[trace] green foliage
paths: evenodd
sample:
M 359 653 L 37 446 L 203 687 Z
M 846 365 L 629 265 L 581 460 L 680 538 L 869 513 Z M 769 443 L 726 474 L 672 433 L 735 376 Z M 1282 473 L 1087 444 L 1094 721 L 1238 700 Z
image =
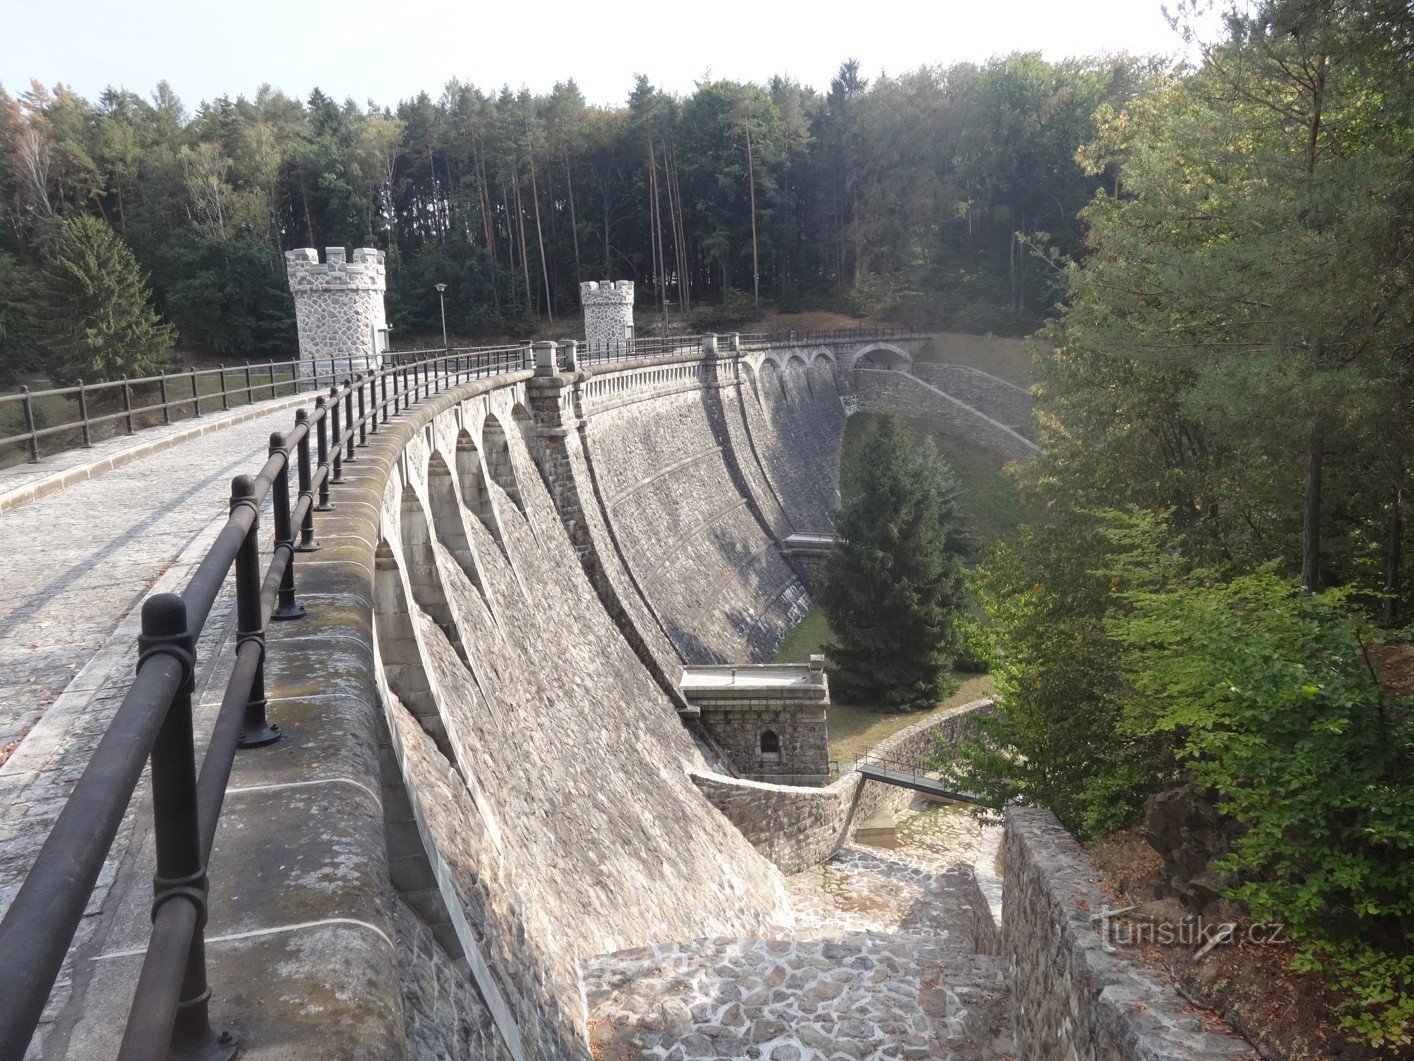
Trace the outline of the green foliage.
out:
M 689 317 L 689 328 L 699 332 L 719 332 L 730 331 L 759 316 L 760 310 L 750 295 L 744 292 L 729 290 L 719 303 L 700 308 Z
M 153 308 L 147 279 L 129 248 L 105 222 L 84 214 L 62 220 L 53 248 L 44 261 L 36 298 L 36 311 L 46 318 L 44 370 L 57 382 L 113 380 L 122 375 L 143 376 L 164 372 L 172 367 L 173 332 L 170 326 L 161 322 Z
M 1220 810 L 1243 826 L 1234 851 L 1217 867 L 1242 882 L 1233 891 L 1258 920 L 1286 923 L 1299 944 L 1299 966 L 1335 975 L 1347 996 L 1352 1026 L 1373 1043 L 1409 1043 L 1414 1029 L 1414 787 L 1408 781 L 1414 762 L 1414 728 L 1406 708 L 1385 702 L 1366 653 L 1367 629 L 1348 609 L 1343 593 L 1308 594 L 1269 570 L 1223 582 L 1204 572 L 1124 595 L 1126 609 L 1110 616 L 1107 631 L 1127 648 L 1124 663 L 1137 692 L 1124 723 L 1130 733 L 1174 735 L 1179 759 L 1202 786 L 1218 793 Z M 1155 569 L 1152 547 L 1130 561 Z
M 961 743 L 956 760 L 943 768 L 950 780 L 980 796 L 982 807 L 995 814 L 1012 801 L 1047 807 L 1075 834 L 1086 841 L 1136 820 L 1146 797 L 1174 776 L 1168 738 L 1124 728 L 1130 688 L 1119 666 L 1119 645 L 1106 627 L 1119 583 L 1103 571 L 1114 564 L 1116 552 L 1110 518 L 1067 508 L 1023 528 L 1014 541 L 995 545 L 975 577 L 975 591 L 986 617 L 985 624 L 969 627 L 969 648 L 989 665 L 996 682 L 998 712 L 981 724 L 982 736 Z
M 170 250 L 165 263 L 167 300 L 174 321 L 186 343 L 222 355 L 277 355 L 291 350 L 295 344 L 294 308 L 282 262 L 267 247 L 244 240 L 204 236 L 191 243 L 178 243 Z
M 844 500 L 836 524 L 844 542 L 828 557 L 819 602 L 836 640 L 825 648 L 832 663 L 831 679 L 835 695 L 844 702 L 878 704 L 885 709 L 919 710 L 932 707 L 954 687 L 950 669 L 957 649 L 955 622 L 962 595 L 960 559 L 967 542 L 958 525 L 957 489 L 932 447 L 919 447 L 895 416 L 879 416 L 855 453 L 855 467 L 843 477 Z
M 0 300 L 0 380 L 13 379 L 34 367 L 35 354 L 31 340 L 35 272 L 17 257 L 0 252 L 0 291 L 5 291 L 5 297 Z

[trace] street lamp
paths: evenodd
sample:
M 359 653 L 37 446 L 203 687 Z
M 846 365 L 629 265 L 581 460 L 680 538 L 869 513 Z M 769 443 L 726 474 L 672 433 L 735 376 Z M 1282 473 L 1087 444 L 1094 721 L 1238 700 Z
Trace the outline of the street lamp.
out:
M 449 349 L 445 313 L 445 304 L 444 295 L 447 285 L 444 283 L 436 283 L 435 288 L 439 296 L 439 301 L 444 349 L 444 354 L 449 353 Z

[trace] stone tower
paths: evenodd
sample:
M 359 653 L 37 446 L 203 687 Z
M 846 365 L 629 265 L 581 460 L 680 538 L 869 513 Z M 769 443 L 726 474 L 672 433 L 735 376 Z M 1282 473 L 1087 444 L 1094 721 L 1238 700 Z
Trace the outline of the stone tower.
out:
M 597 353 L 607 352 L 612 347 L 634 338 L 633 306 L 634 302 L 634 285 L 632 281 L 589 281 L 581 283 L 581 301 L 584 312 L 587 353 L 591 357 Z
M 383 252 L 372 248 L 357 248 L 348 260 L 344 247 L 328 247 L 325 262 L 321 264 L 316 248 L 302 248 L 286 252 L 287 275 L 295 304 L 301 361 L 310 362 L 309 373 L 314 370 L 313 362 L 334 359 L 336 372 L 341 361 L 347 371 L 348 359 L 352 357 L 354 371 L 377 366 L 388 343 L 384 300 L 386 270 Z M 329 365 L 320 365 L 319 372 L 329 372 Z

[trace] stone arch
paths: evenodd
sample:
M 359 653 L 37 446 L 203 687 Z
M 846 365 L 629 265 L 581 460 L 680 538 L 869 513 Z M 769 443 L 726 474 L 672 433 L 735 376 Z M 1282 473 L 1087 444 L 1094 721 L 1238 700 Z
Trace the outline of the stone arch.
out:
M 374 578 L 375 630 L 380 660 L 389 689 L 416 719 L 449 762 L 455 766 L 456 760 L 437 705 L 437 696 L 425 667 L 415 627 L 416 619 L 405 592 L 398 559 L 385 537 L 380 540 L 375 550 Z
M 762 362 L 760 373 L 761 395 L 763 402 L 788 400 L 784 382 L 784 375 L 778 363 L 772 359 L 767 359 Z
M 467 533 L 451 470 L 440 452 L 434 451 L 429 458 L 427 470 L 427 499 L 436 538 L 444 546 L 475 588 L 485 596 L 486 588 L 476 555 Z
M 757 374 L 750 364 L 743 360 L 740 364 L 741 376 L 745 394 L 755 401 L 759 406 L 761 399 Z
M 913 357 L 902 348 L 892 343 L 878 342 L 860 348 L 853 356 L 853 365 L 857 368 L 866 368 L 896 370 L 907 370 L 913 363 Z
M 411 485 L 404 483 L 400 501 L 400 522 L 403 558 L 414 601 L 438 626 L 465 663 L 467 658 L 455 617 L 438 569 L 432 529 L 421 499 Z
M 506 494 L 521 513 L 525 511 L 505 430 L 500 421 L 493 416 L 487 416 L 482 428 L 483 458 L 488 475 Z
M 490 493 L 480 451 L 470 433 L 464 427 L 457 436 L 455 458 L 464 506 L 473 512 L 497 542 L 502 544 L 503 536 Z

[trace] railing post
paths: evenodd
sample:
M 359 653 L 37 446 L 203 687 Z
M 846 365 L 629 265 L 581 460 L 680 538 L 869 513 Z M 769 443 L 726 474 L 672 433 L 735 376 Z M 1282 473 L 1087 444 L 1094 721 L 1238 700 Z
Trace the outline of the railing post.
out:
M 134 432 L 131 392 L 128 380 L 128 376 L 125 373 L 122 377 L 122 387 L 126 426 L 126 433 L 131 436 Z
M 289 493 L 289 455 L 284 433 L 275 432 L 270 437 L 269 451 L 272 456 L 279 454 L 284 458 L 282 467 L 272 482 L 272 504 L 274 520 L 274 553 L 287 550 L 288 556 L 278 590 L 278 603 L 271 618 L 282 621 L 302 618 L 306 612 L 295 600 L 294 559 L 294 538 L 291 517 Z
M 201 415 L 198 379 L 196 371 L 194 366 L 190 366 L 191 387 L 194 411 L 194 417 L 200 417 Z
M 245 388 L 246 404 L 250 404 L 254 402 L 253 388 L 252 369 L 248 360 L 244 365 Z
M 344 481 L 342 477 L 341 404 L 338 394 L 337 386 L 331 386 L 329 394 L 329 408 L 332 418 L 330 444 L 332 456 L 331 475 L 330 482 L 337 484 Z
M 321 548 L 314 536 L 314 512 L 316 507 L 313 496 L 310 436 L 308 411 L 302 407 L 296 411 L 295 417 L 297 426 L 303 424 L 306 429 L 298 445 L 297 452 L 297 471 L 300 500 L 309 499 L 309 504 L 301 522 L 300 541 L 295 549 L 300 552 L 312 552 Z
M 235 562 L 235 580 L 237 604 L 237 652 L 247 641 L 258 641 L 260 655 L 245 708 L 241 733 L 237 742 L 239 748 L 254 748 L 268 745 L 280 739 L 281 733 L 279 727 L 268 722 L 264 670 L 266 639 L 261 598 L 262 584 L 261 560 L 259 546 L 259 507 L 256 503 L 254 479 L 242 474 L 232 480 L 230 509 L 233 514 L 241 507 L 250 507 L 253 513 L 251 527 L 242 541 Z
M 84 448 L 90 448 L 92 444 L 91 434 L 84 381 L 81 378 L 78 382 L 79 395 L 78 396 L 83 442 Z
M 358 433 L 359 437 L 358 446 L 367 447 L 367 415 L 365 393 L 365 375 L 361 372 L 357 378 Z
M 352 382 L 352 377 L 345 382 L 344 409 L 348 436 L 346 452 L 344 457 L 346 461 L 352 462 L 357 459 L 355 451 L 355 433 L 354 429 L 355 423 L 353 405 L 354 400 Z
M 229 397 L 227 389 L 226 372 L 224 364 L 219 364 L 219 378 L 222 407 L 223 411 L 228 411 L 230 407 L 229 402 Z
M 386 425 L 389 421 L 388 396 L 388 373 L 386 369 L 380 369 L 378 376 L 381 393 L 381 403 L 380 401 L 382 422 Z
M 38 463 L 39 459 L 38 441 L 30 391 L 28 385 L 22 385 L 20 389 L 22 396 L 22 401 L 27 430 L 29 434 L 29 463 Z
M 275 363 L 272 357 L 268 364 L 270 395 L 271 399 L 276 398 Z
M 207 918 L 207 875 L 201 851 L 192 709 L 196 649 L 188 626 L 186 606 L 179 595 L 159 593 L 143 604 L 139 670 L 150 657 L 170 655 L 181 661 L 184 679 L 167 711 L 151 751 L 151 779 L 156 857 L 152 914 L 154 922 L 165 903 L 176 900 L 190 903 L 196 910 L 196 921 L 172 1029 L 170 1056 L 174 1058 L 233 1058 L 238 1046 L 231 1032 L 217 1033 L 209 1022 L 208 1003 L 211 995 L 206 976 L 204 930 Z
M 169 425 L 171 422 L 166 376 L 164 375 L 159 378 L 159 392 L 163 413 L 163 423 Z
M 406 365 L 401 368 L 402 384 L 402 410 L 406 410 L 410 406 L 409 395 L 409 388 L 408 369 Z
M 329 489 L 330 473 L 327 469 L 329 462 L 328 439 L 328 412 L 325 398 L 322 394 L 316 398 L 317 468 L 325 472 L 320 479 L 318 504 L 314 507 L 316 511 L 329 511 L 333 507 L 329 500 Z

